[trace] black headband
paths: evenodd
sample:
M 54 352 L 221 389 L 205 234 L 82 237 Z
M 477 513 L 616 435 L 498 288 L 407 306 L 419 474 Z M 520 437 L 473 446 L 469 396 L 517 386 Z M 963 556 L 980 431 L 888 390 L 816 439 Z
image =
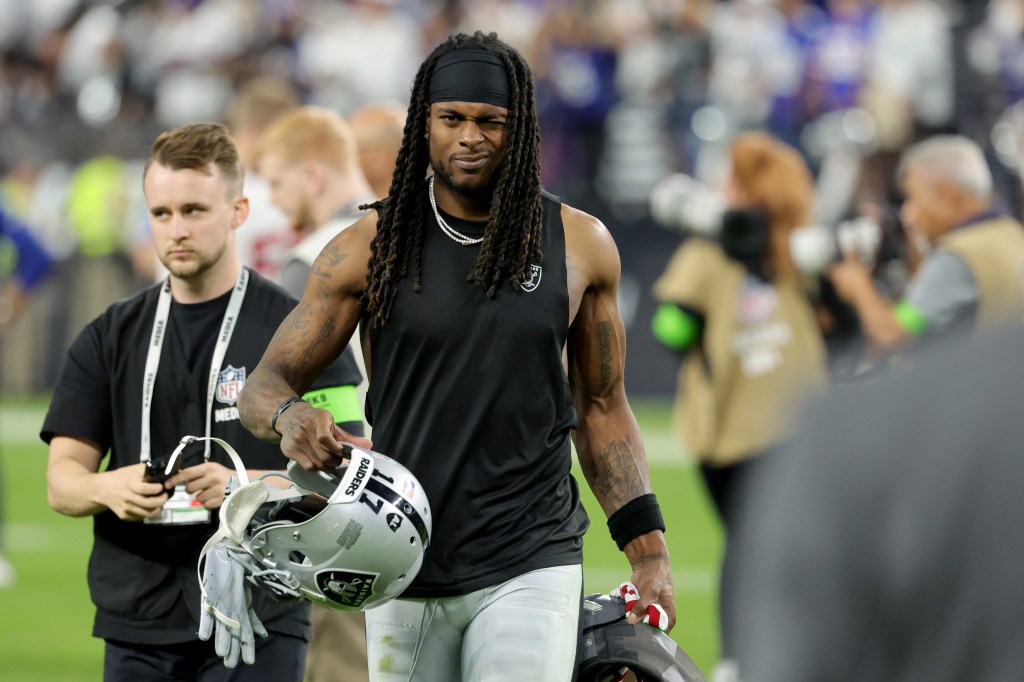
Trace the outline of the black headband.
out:
M 484 50 L 474 49 L 461 49 L 446 54 L 440 57 L 432 73 L 429 89 L 429 103 L 457 101 L 484 103 L 508 109 L 510 104 L 510 88 L 508 75 L 503 62 L 500 57 Z

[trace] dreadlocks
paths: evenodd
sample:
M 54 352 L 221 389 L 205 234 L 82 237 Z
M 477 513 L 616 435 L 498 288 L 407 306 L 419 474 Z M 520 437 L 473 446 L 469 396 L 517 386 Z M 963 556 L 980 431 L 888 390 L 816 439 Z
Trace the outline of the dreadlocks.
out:
M 459 49 L 482 49 L 501 57 L 508 75 L 511 103 L 505 128 L 507 153 L 500 166 L 484 237 L 474 270 L 467 276 L 467 281 L 482 287 L 492 299 L 505 280 L 516 286 L 523 282 L 530 264 L 543 260 L 540 245 L 542 221 L 539 152 L 539 128 L 535 106 L 532 73 L 522 56 L 492 33 L 475 32 L 472 36 L 465 34 L 452 35 L 432 52 L 420 67 L 414 80 L 406 124 L 388 197 L 367 206 L 378 211 L 377 233 L 372 242 L 366 288 L 362 301 L 365 310 L 381 325 L 387 322 L 396 292 L 397 281 L 412 273 L 414 293 L 421 290 L 421 263 L 427 184 L 424 170 L 429 166 L 429 145 L 425 139 L 430 80 L 439 57 Z

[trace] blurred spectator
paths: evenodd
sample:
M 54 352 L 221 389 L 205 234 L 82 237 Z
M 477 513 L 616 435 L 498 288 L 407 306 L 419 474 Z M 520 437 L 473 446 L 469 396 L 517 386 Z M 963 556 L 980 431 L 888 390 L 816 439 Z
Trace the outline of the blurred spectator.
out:
M 395 166 L 403 135 L 407 106 L 396 101 L 370 104 L 364 106 L 351 113 L 346 119 L 355 137 L 359 158 L 359 163 L 375 198 L 382 198 L 388 195 Z
M 471 34 L 478 30 L 485 32 L 496 32 L 510 45 L 522 54 L 529 64 L 535 64 L 535 51 L 538 45 L 537 36 L 546 15 L 554 3 L 541 3 L 530 0 L 475 0 L 471 3 L 464 0 L 440 0 L 432 18 L 427 23 L 424 33 L 424 45 L 437 44 L 444 41 L 449 34 L 461 32 Z
M 687 2 L 673 8 L 670 4 L 663 15 L 654 17 L 657 23 L 658 47 L 664 59 L 666 72 L 660 95 L 667 98 L 667 127 L 675 160 L 675 168 L 693 175 L 695 158 L 700 141 L 694 130 L 693 117 L 708 102 L 708 83 L 711 64 L 711 45 L 708 25 L 716 4 L 713 0 L 702 0 L 697 2 Z
M 717 182 L 726 171 L 728 142 L 739 130 L 764 129 L 803 151 L 819 182 L 816 219 L 832 225 L 869 203 L 886 212 L 891 179 L 900 151 L 923 133 L 958 129 L 1006 163 L 1017 138 L 1002 119 L 1024 92 L 1019 66 L 1024 22 L 1018 0 L 965 3 L 958 0 L 564 0 L 548 3 L 529 0 L 183 0 L 100 2 L 62 0 L 34 3 L 0 1 L 0 162 L 10 167 L 33 155 L 42 169 L 56 159 L 70 168 L 104 155 L 131 163 L 145 153 L 149 140 L 168 125 L 200 119 L 225 120 L 231 103 L 254 75 L 278 79 L 299 92 L 298 99 L 325 105 L 347 116 L 361 106 L 386 99 L 407 100 L 409 79 L 425 49 L 453 30 L 496 29 L 525 55 L 538 78 L 538 107 L 543 121 L 545 186 L 581 208 L 608 215 L 622 246 L 624 294 L 633 296 L 665 262 L 651 263 L 645 195 L 663 175 L 681 169 L 706 182 Z M 141 277 L 154 264 L 146 226 L 130 216 L 124 245 Z M 1014 208 L 1021 205 L 1015 162 L 996 168 L 995 185 Z M 74 242 L 56 237 L 66 226 L 31 220 L 54 255 Z M 245 260 L 269 275 L 286 245 L 271 244 Z M 238 234 L 242 252 L 259 250 L 256 219 Z M 630 350 L 646 355 L 648 336 Z M 8 144 L 17 135 L 28 138 L 30 146 Z M 665 371 L 641 372 L 644 391 L 649 378 Z M 952 73 L 960 96 L 950 97 Z M 650 390 L 670 391 L 667 379 Z M 261 193 L 254 177 L 250 194 Z
M 4 345 L 6 333 L 24 308 L 28 298 L 52 272 L 53 260 L 29 229 L 6 210 L 4 204 L 0 200 L 0 348 Z M 0 468 L 0 589 L 14 585 L 16 577 L 14 568 L 6 558 L 3 527 L 6 517 L 3 473 Z
M 1024 318 L 1024 289 L 1021 282 L 1024 271 L 1024 228 L 993 202 L 991 173 L 979 146 L 962 136 L 935 136 L 910 148 L 904 156 L 901 182 L 905 197 L 900 216 L 907 227 L 921 235 L 933 248 L 915 274 L 903 299 L 894 305 L 878 292 L 868 271 L 856 258 L 848 257 L 831 269 L 830 277 L 839 295 L 856 308 L 865 334 L 882 353 L 897 350 L 922 337 L 934 338 L 977 334 Z
M 808 414 L 799 436 L 755 473 L 733 543 L 737 566 L 735 616 L 728 619 L 741 679 L 753 682 L 853 682 L 859 680 L 923 682 L 1004 681 L 1024 679 L 1024 650 L 1017 645 L 1024 632 L 1024 545 L 1018 539 L 1024 516 L 1020 485 L 1024 472 L 1024 421 L 1019 418 L 1024 395 L 1024 364 L 1019 362 L 1024 336 L 1018 329 L 967 347 L 958 346 L 923 360 L 909 372 L 885 377 L 871 386 L 843 393 Z
M 8 329 L 22 310 L 31 291 L 40 285 L 52 270 L 53 260 L 28 228 L 5 210 L 4 206 L 0 202 L 0 251 L 2 260 L 8 260 L 8 267 L 0 267 L 0 337 Z
M 874 3 L 867 0 L 827 0 L 826 20 L 814 30 L 807 54 L 804 102 L 809 120 L 832 111 L 852 108 L 859 104 L 860 95 L 871 63 L 872 44 L 876 27 Z
M 737 137 L 731 144 L 731 170 L 724 189 L 727 203 L 716 242 L 693 235 L 679 248 L 653 290 L 661 304 L 653 321 L 653 332 L 666 347 L 684 354 L 676 402 L 675 423 L 689 449 L 698 460 L 704 483 L 722 521 L 727 539 L 734 530 L 736 505 L 749 473 L 763 454 L 780 443 L 789 433 L 790 417 L 805 398 L 823 389 L 826 383 L 825 352 L 819 328 L 788 249 L 790 231 L 808 222 L 814 192 L 810 174 L 796 150 L 763 133 L 750 131 Z M 729 633 L 732 560 L 727 550 L 723 558 L 720 594 L 723 633 Z M 730 657 L 730 642 L 723 641 L 722 656 Z
M 408 96 L 408 89 L 421 59 L 425 53 L 416 17 L 406 11 L 399 0 L 350 0 L 346 2 L 331 0 L 311 0 L 307 3 L 305 28 L 297 41 L 298 77 L 310 90 L 310 102 L 347 114 L 362 103 L 388 99 L 406 100 Z
M 953 91 L 953 49 L 949 15 L 932 0 L 880 0 L 876 15 L 871 58 L 865 90 L 860 99 L 874 119 L 879 146 L 887 150 L 901 149 L 921 135 L 914 128 L 930 131 L 942 130 L 951 124 L 954 112 Z
M 957 83 L 956 99 L 958 131 L 979 143 L 992 162 L 993 180 L 997 192 L 1006 199 L 1017 217 L 1022 215 L 1024 203 L 1020 185 L 1021 151 L 1024 147 L 1024 138 L 1021 115 L 1024 110 L 1024 5 L 1018 0 L 989 0 L 968 5 L 967 18 L 960 32 L 962 38 L 957 51 L 963 62 Z
M 228 116 L 230 128 L 246 171 L 244 193 L 249 200 L 250 212 L 248 220 L 236 233 L 240 261 L 270 279 L 276 280 L 280 272 L 280 264 L 285 252 L 295 243 L 295 236 L 289 224 L 289 219 L 270 199 L 270 189 L 267 182 L 260 174 L 257 167 L 257 149 L 259 139 L 273 122 L 300 104 L 299 94 L 291 84 L 281 79 L 272 77 L 255 77 L 242 84 L 229 108 Z
M 574 197 L 574 203 L 583 211 L 604 215 L 603 201 L 596 187 L 596 175 L 604 149 L 606 117 L 619 96 L 614 85 L 618 53 L 610 17 L 610 0 L 585 1 L 570 0 L 550 5 L 537 35 L 531 67 L 537 80 L 537 105 L 544 142 L 541 163 L 542 181 L 545 187 L 556 194 Z
M 677 33 L 674 26 L 680 9 L 664 6 L 658 11 L 643 11 L 641 4 L 633 0 L 610 3 L 604 22 L 609 25 L 617 51 L 613 83 L 618 96 L 609 109 L 604 122 L 604 143 L 595 180 L 597 192 L 601 199 L 615 209 L 615 215 L 629 218 L 638 208 L 646 206 L 649 194 L 655 184 L 678 164 L 670 138 L 668 117 L 672 91 L 679 85 L 688 86 L 692 83 L 674 83 L 674 78 L 692 78 L 687 69 L 700 67 L 689 62 L 704 39 L 701 34 Z M 688 95 L 702 97 L 703 87 L 689 89 Z
M 73 337 L 91 320 L 114 301 L 131 295 L 147 284 L 138 277 L 129 254 L 133 244 L 131 236 L 137 232 L 138 214 L 130 212 L 132 194 L 138 187 L 137 167 L 113 155 L 106 154 L 92 158 L 78 166 L 71 175 L 66 201 L 65 218 L 75 237 L 76 250 L 64 266 L 65 274 L 72 286 L 67 293 L 66 327 L 58 336 L 62 339 Z
M 27 228 L 8 214 L 0 203 L 0 263 L 5 260 L 14 261 L 0 266 L 0 339 L 21 311 L 28 295 L 49 273 L 52 261 Z M 4 554 L 5 547 L 3 529 L 6 512 L 4 505 L 4 480 L 0 469 L 0 588 L 10 587 L 15 581 L 15 570 Z

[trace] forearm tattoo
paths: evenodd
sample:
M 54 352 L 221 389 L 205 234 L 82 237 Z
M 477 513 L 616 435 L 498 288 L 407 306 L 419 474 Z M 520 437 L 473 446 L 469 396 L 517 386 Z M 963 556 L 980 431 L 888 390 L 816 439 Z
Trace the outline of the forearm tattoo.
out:
M 650 561 L 661 560 L 667 560 L 670 556 L 664 552 L 643 552 L 634 558 L 631 563 L 634 567 Z
M 310 305 L 300 302 L 294 310 L 289 319 L 290 323 L 288 330 L 289 337 L 291 337 L 293 332 L 302 332 L 308 329 L 312 312 Z
M 330 338 L 336 326 L 336 320 L 332 317 L 327 317 L 317 330 L 315 335 L 308 343 L 305 348 L 301 357 L 301 361 L 305 362 L 311 358 L 316 350 L 322 343 Z
M 593 490 L 600 499 L 613 501 L 622 504 L 646 492 L 644 482 L 637 467 L 632 445 L 629 439 L 613 441 L 592 461 L 590 478 L 593 482 Z

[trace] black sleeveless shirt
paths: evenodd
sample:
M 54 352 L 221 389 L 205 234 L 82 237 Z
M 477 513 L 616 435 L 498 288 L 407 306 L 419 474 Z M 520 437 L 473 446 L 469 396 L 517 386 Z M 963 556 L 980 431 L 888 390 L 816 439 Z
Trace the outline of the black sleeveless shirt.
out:
M 431 506 L 434 529 L 421 571 L 403 597 L 433 597 L 465 594 L 540 568 L 582 563 L 582 537 L 589 523 L 571 472 L 570 432 L 578 421 L 561 357 L 568 333 L 569 308 L 564 237 L 559 200 L 545 194 L 543 201 L 542 263 L 533 264 L 532 279 L 520 289 L 504 283 L 494 299 L 466 279 L 474 267 L 480 246 L 460 246 L 442 232 L 429 208 L 423 241 L 421 293 L 412 292 L 411 278 L 401 279 L 388 323 L 371 327 L 372 376 L 367 402 L 367 416 L 374 429 L 374 449 L 405 464 L 422 483 Z M 467 236 L 482 236 L 484 225 L 442 215 L 450 225 Z

